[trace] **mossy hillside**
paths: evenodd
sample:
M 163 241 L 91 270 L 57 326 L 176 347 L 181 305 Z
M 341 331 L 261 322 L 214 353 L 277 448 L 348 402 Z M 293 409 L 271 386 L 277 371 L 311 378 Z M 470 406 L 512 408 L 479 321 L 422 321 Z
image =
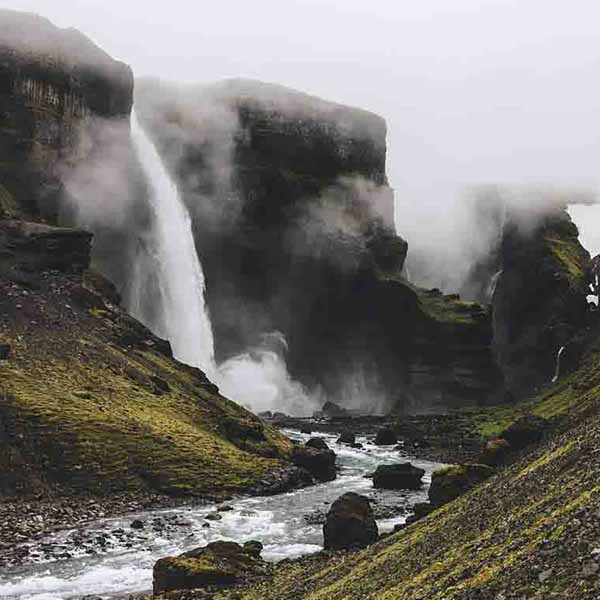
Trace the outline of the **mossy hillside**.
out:
M 11 345 L 11 359 L 0 363 L 0 416 L 5 434 L 0 437 L 3 455 L 9 457 L 3 471 L 6 476 L 23 466 L 47 486 L 58 484 L 65 490 L 107 493 L 117 490 L 149 489 L 172 494 L 223 496 L 249 488 L 282 466 L 291 446 L 285 438 L 234 403 L 218 395 L 200 371 L 184 366 L 162 353 L 160 340 L 115 307 L 89 308 L 77 304 L 73 282 L 57 276 L 37 291 L 0 280 L 2 288 L 0 312 L 5 315 L 1 322 L 0 336 Z
M 423 313 L 428 317 L 439 323 L 443 324 L 459 326 L 478 326 L 488 315 L 488 310 L 480 304 L 475 302 L 468 302 L 461 300 L 457 294 L 444 295 L 434 290 L 427 290 L 417 289 L 419 305 Z
M 562 420 L 572 413 L 579 413 L 588 409 L 591 403 L 600 396 L 600 348 L 594 347 L 583 359 L 580 367 L 577 371 L 562 378 L 556 383 L 551 385 L 533 397 L 519 403 L 513 403 L 483 408 L 472 408 L 462 409 L 459 413 L 468 420 L 483 439 L 489 439 L 497 436 L 519 417 L 527 414 L 531 414 L 551 420 Z
M 465 495 L 437 510 L 423 520 L 359 553 L 306 559 L 278 566 L 273 581 L 236 592 L 242 600 L 256 600 L 267 597 L 271 600 L 346 600 L 352 598 L 365 598 L 381 600 L 445 600 L 476 598 L 518 598 L 539 599 L 553 597 L 595 600 L 600 592 L 600 579 L 582 574 L 582 565 L 590 559 L 600 540 L 600 526 L 597 515 L 600 505 L 600 456 L 597 451 L 600 440 L 600 421 L 598 400 L 594 400 L 581 414 L 570 416 L 567 429 Z M 551 576 L 541 579 L 539 575 L 551 569 Z M 232 598 L 227 593 L 218 598 Z

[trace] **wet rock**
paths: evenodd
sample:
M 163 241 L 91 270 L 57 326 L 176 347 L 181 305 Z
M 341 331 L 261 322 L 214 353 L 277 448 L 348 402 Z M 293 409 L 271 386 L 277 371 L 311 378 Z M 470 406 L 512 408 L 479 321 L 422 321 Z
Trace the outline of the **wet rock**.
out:
M 312 429 L 308 426 L 305 425 L 300 428 L 300 433 L 308 435 L 311 435 L 312 433 Z
M 435 508 L 431 503 L 427 502 L 423 502 L 417 503 L 413 506 L 413 514 L 409 516 L 406 520 L 405 524 L 408 525 L 413 523 L 425 517 L 431 513 Z
M 305 445 L 307 447 L 314 448 L 320 450 L 329 450 L 329 447 L 324 439 L 322 438 L 315 437 L 308 440 Z
M 550 428 L 548 420 L 532 414 L 528 414 L 519 418 L 498 436 L 507 441 L 514 450 L 519 450 L 531 444 L 539 442 L 546 435 Z
M 229 512 L 234 510 L 234 508 L 232 506 L 228 505 L 223 505 L 218 507 L 217 506 L 217 511 L 220 512 Z
M 260 557 L 259 542 L 251 542 L 243 547 L 237 543 L 220 541 L 182 554 L 176 557 L 165 557 L 155 563 L 153 571 L 153 589 L 155 594 L 177 590 L 197 589 L 212 586 L 228 587 L 240 583 L 250 577 L 266 574 L 267 567 Z
M 432 475 L 432 482 L 428 493 L 431 503 L 437 507 L 451 501 L 469 490 L 494 474 L 494 470 L 487 465 L 471 464 L 464 465 L 453 465 L 436 470 Z
M 409 462 L 389 465 L 379 465 L 376 470 L 373 476 L 373 484 L 375 488 L 390 489 L 419 489 L 422 484 L 422 479 L 425 474 L 423 469 L 414 466 Z
M 263 544 L 259 541 L 255 540 L 251 540 L 243 544 L 244 551 L 253 555 L 257 558 L 260 558 L 263 548 Z
M 136 530 L 140 530 L 144 528 L 144 522 L 140 520 L 134 520 L 130 525 L 131 528 Z
M 354 449 L 362 449 L 364 444 L 355 442 L 355 443 L 349 445 Z
M 398 438 L 395 432 L 390 428 L 383 428 L 378 431 L 374 440 L 374 444 L 379 445 L 392 445 L 398 443 Z
M 210 513 L 205 516 L 205 519 L 211 521 L 217 521 L 222 519 L 223 518 L 222 515 L 217 512 L 212 512 L 214 513 Z
M 356 443 L 356 437 L 354 433 L 350 432 L 342 432 L 339 437 L 336 443 L 352 445 Z
M 333 402 L 327 401 L 323 406 L 321 410 L 314 413 L 314 418 L 333 418 L 346 416 L 348 411 L 344 408 Z
M 510 442 L 502 438 L 498 438 L 487 441 L 487 442 L 478 461 L 482 464 L 490 466 L 500 466 L 507 463 L 511 448 Z
M 368 498 L 355 493 L 349 492 L 337 499 L 332 505 L 326 517 L 326 521 L 323 527 L 325 549 L 344 549 L 365 547 L 377 540 L 378 530 L 370 503 Z
M 310 473 L 316 480 L 321 482 L 334 480 L 336 477 L 336 467 L 335 469 L 336 455 L 332 450 L 319 450 L 314 448 L 303 446 L 305 447 L 295 447 L 292 452 L 292 461 L 295 465 L 304 469 Z

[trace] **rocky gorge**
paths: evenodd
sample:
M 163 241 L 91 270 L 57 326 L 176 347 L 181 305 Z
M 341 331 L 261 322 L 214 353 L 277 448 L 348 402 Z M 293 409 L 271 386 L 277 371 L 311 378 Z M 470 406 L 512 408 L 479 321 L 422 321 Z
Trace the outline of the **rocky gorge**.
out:
M 597 310 L 588 303 L 593 263 L 565 209 L 569 199 L 526 208 L 497 199 L 481 213 L 498 240 L 474 272 L 470 300 L 441 289 L 423 289 L 410 281 L 403 264 L 410 249 L 394 226 L 394 197 L 386 176 L 386 122 L 379 116 L 274 85 L 241 79 L 194 87 L 134 78 L 129 66 L 114 60 L 77 31 L 59 29 L 41 17 L 0 10 L 0 521 L 0 596 L 61 598 L 147 594 L 151 588 L 172 598 L 404 598 L 598 598 L 598 330 Z M 152 185 L 130 135 L 134 90 L 136 109 L 187 211 L 194 257 L 205 275 L 206 303 L 214 338 L 214 372 L 178 361 L 164 332 L 152 326 L 164 303 L 156 231 L 161 215 L 148 199 Z M 300 416 L 271 410 L 258 416 L 219 391 L 219 367 L 228 360 L 265 353 L 278 354 L 299 397 Z

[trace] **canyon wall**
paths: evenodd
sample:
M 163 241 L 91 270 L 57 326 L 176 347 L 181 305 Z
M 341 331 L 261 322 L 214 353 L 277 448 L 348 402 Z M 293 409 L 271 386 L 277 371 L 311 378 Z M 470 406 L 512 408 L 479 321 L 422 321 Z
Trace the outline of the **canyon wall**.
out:
M 401 276 L 408 245 L 393 230 L 393 194 L 386 179 L 386 125 L 382 118 L 362 110 L 335 104 L 275 85 L 242 80 L 228 81 L 208 86 L 176 86 L 150 80 L 137 83 L 136 106 L 173 174 L 193 216 L 195 237 L 207 281 L 207 296 L 215 337 L 218 361 L 264 345 L 265 335 L 277 331 L 284 337 L 289 372 L 315 393 L 346 406 L 369 410 L 404 409 L 419 410 L 468 402 L 486 402 L 497 394 L 499 377 L 491 357 L 491 317 L 480 306 L 463 304 L 456 298 L 412 288 Z

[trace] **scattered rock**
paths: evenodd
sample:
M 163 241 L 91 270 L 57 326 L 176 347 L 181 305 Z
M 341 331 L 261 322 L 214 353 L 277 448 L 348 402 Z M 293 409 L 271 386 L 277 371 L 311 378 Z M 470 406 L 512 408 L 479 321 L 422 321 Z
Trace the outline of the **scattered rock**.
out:
M 354 433 L 350 432 L 346 431 L 348 432 L 342 432 L 337 440 L 337 443 L 342 444 L 347 444 L 352 445 L 356 443 L 356 437 Z
M 259 542 L 251 542 L 243 546 L 233 542 L 218 541 L 174 557 L 163 558 L 155 563 L 153 573 L 153 589 L 155 594 L 177 590 L 204 588 L 210 586 L 228 587 L 244 581 L 249 577 L 266 574 L 267 566 L 260 557 Z
M 137 530 L 143 529 L 144 527 L 145 526 L 143 521 L 139 520 L 134 520 L 130 525 L 131 528 Z
M 419 489 L 422 484 L 422 479 L 426 472 L 422 469 L 414 466 L 409 462 L 389 465 L 379 465 L 376 470 L 373 476 L 373 484 L 375 488 L 390 489 Z
M 217 512 L 212 512 L 214 513 L 210 513 L 205 516 L 205 519 L 211 521 L 217 521 L 222 519 L 223 518 L 222 515 Z
M 383 428 L 378 431 L 374 440 L 374 445 L 390 445 L 397 444 L 398 438 L 395 432 L 390 428 Z
M 292 461 L 295 465 L 304 469 L 310 473 L 316 480 L 323 482 L 332 480 L 336 478 L 336 471 L 335 467 L 336 457 L 335 453 L 331 450 L 321 450 L 314 448 L 303 446 L 305 447 L 295 447 L 292 452 Z
M 321 410 L 314 413 L 314 418 L 332 418 L 345 416 L 347 414 L 347 410 L 340 406 L 332 402 L 328 401 L 323 405 Z
M 325 549 L 339 549 L 362 548 L 376 541 L 378 536 L 378 530 L 368 498 L 355 493 L 350 492 L 343 495 L 334 502 L 326 516 L 326 521 L 323 527 Z
M 453 465 L 439 469 L 433 472 L 431 485 L 428 493 L 431 504 L 437 507 L 447 503 L 458 497 L 489 477 L 494 474 L 494 470 L 490 467 L 486 465 L 474 464 L 467 464 L 463 465 Z
M 307 447 L 314 448 L 320 450 L 329 450 L 329 447 L 324 439 L 322 438 L 315 437 L 308 440 L 305 445 Z

